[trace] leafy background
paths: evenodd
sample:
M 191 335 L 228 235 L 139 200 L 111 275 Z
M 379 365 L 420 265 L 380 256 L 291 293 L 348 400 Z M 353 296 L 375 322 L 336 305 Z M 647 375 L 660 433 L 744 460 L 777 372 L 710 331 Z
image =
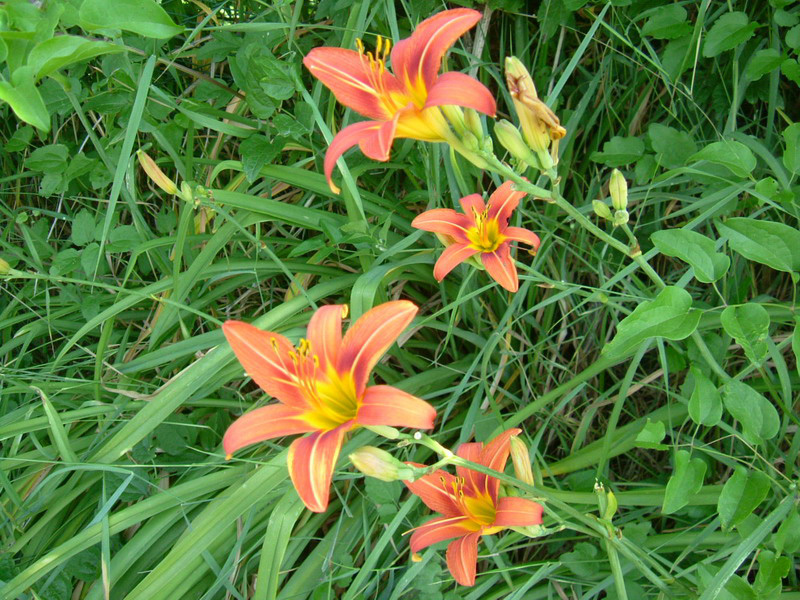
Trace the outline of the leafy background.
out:
M 400 140 L 386 165 L 349 153 L 340 197 L 331 194 L 320 171 L 330 135 L 355 118 L 300 66 L 303 55 L 320 44 L 353 48 L 359 36 L 370 46 L 376 33 L 399 40 L 435 10 L 429 1 L 322 0 L 289 2 L 116 0 L 113 12 L 103 0 L 5 0 L 0 8 L 0 256 L 14 269 L 0 280 L 0 537 L 0 598 L 382 598 L 617 598 L 619 572 L 627 598 L 797 598 L 800 521 L 797 505 L 798 436 L 796 286 L 800 262 L 798 219 L 800 145 L 800 6 L 795 2 L 584 0 L 458 2 L 485 11 L 487 30 L 463 37 L 450 54 L 448 68 L 473 72 L 497 94 L 501 117 L 512 113 L 500 66 L 506 55 L 520 56 L 570 133 L 561 143 L 561 188 L 569 203 L 625 243 L 626 237 L 592 214 L 592 200 L 606 198 L 610 167 L 620 167 L 630 184 L 631 227 L 645 258 L 667 287 L 551 205 L 527 198 L 519 220 L 544 240 L 536 258 L 520 252 L 521 290 L 509 296 L 481 273 L 462 266 L 439 286 L 431 276 L 437 241 L 409 227 L 415 214 L 501 183 L 435 145 Z M 410 563 L 404 532 L 427 519 L 426 509 L 399 484 L 363 479 L 342 459 L 327 514 L 305 512 L 286 478 L 284 442 L 263 444 L 225 463 L 220 436 L 237 415 L 268 400 L 242 374 L 220 332 L 221 321 L 236 317 L 299 338 L 315 305 L 346 301 L 355 317 L 377 303 L 399 296 L 422 306 L 414 329 L 377 369 L 377 378 L 429 399 L 440 411 L 436 439 L 450 446 L 520 424 L 531 448 L 538 484 L 583 514 L 598 516 L 595 480 L 614 492 L 620 506 L 606 537 L 555 509 L 547 510 L 548 535 L 533 540 L 516 533 L 485 538 L 476 588 L 456 590 L 438 547 Z M 192 189 L 191 202 L 167 196 L 146 178 L 134 158 L 141 148 L 171 177 Z M 395 452 L 402 459 L 429 460 L 426 450 L 411 446 Z M 361 429 L 342 453 L 380 439 Z

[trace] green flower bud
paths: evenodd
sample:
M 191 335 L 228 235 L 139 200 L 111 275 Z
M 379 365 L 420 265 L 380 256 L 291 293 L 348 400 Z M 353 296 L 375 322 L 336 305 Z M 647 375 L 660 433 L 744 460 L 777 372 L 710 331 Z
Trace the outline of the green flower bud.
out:
M 4 275 L 9 273 L 10 271 L 10 266 L 8 262 L 1 258 L 0 259 L 0 275 Z
M 627 224 L 629 221 L 629 213 L 625 210 L 618 210 L 614 212 L 613 224 L 615 227 Z
M 611 212 L 608 206 L 603 202 L 599 200 L 593 200 L 592 204 L 595 214 L 600 217 L 607 220 L 611 220 L 612 216 Z
M 479 139 L 484 138 L 484 132 L 482 123 L 478 112 L 473 109 L 464 109 L 464 121 L 467 128 L 470 131 Z
M 622 211 L 627 208 L 628 200 L 628 190 L 627 183 L 623 175 L 618 169 L 614 169 L 611 176 L 609 184 L 609 191 L 612 201 L 612 205 L 616 211 Z
M 534 478 L 532 472 L 531 463 L 528 449 L 524 442 L 516 436 L 510 437 L 510 452 L 514 469 L 515 475 L 518 479 L 530 485 L 534 485 Z
M 519 129 L 507 120 L 501 120 L 495 124 L 494 132 L 499 142 L 514 158 L 533 166 L 538 166 L 538 161 L 528 146 L 523 139 Z
M 408 480 L 414 478 L 414 469 L 402 462 L 394 458 L 390 453 L 375 447 L 367 446 L 360 448 L 349 455 L 351 462 L 359 471 L 368 476 L 376 478 L 380 480 L 388 482 L 400 480 Z

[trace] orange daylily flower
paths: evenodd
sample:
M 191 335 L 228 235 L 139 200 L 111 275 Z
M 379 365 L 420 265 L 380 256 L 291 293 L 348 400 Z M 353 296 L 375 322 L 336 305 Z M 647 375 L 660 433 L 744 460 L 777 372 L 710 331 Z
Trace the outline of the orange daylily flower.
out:
M 431 520 L 413 530 L 410 542 L 411 553 L 415 553 L 437 542 L 455 538 L 448 546 L 446 557 L 449 570 L 458 583 L 465 586 L 472 586 L 475 582 L 477 563 L 477 545 L 481 536 L 494 534 L 508 527 L 521 527 L 542 524 L 543 507 L 534 501 L 518 497 L 498 497 L 500 482 L 497 478 L 462 467 L 457 467 L 457 476 L 438 470 L 415 481 L 404 481 L 413 494 L 418 495 L 427 506 L 443 516 Z M 458 448 L 457 453 L 459 457 L 502 472 L 509 456 L 511 437 L 521 433 L 521 429 L 509 429 L 486 444 L 478 443 L 465 443 Z
M 267 393 L 280 402 L 256 409 L 237 419 L 227 430 L 223 439 L 223 446 L 228 458 L 240 448 L 277 437 L 305 433 L 311 434 L 295 440 L 289 448 L 288 467 L 292 481 L 306 507 L 315 512 L 323 512 L 327 508 L 332 475 L 346 433 L 356 427 L 380 425 L 432 429 L 436 410 L 425 401 L 388 385 L 367 386 L 372 369 L 416 315 L 418 308 L 410 301 L 393 301 L 375 307 L 360 317 L 342 337 L 342 320 L 346 313 L 346 305 L 324 305 L 313 314 L 308 326 L 308 339 L 301 339 L 296 349 L 285 336 L 238 321 L 225 321 L 223 331 L 235 354 L 249 376 Z
M 494 116 L 496 109 L 495 99 L 484 85 L 465 74 L 458 72 L 438 73 L 444 55 L 456 40 L 481 19 L 481 13 L 471 9 L 454 9 L 441 12 L 423 21 L 409 38 L 399 41 L 392 50 L 390 41 L 379 37 L 375 53 L 365 52 L 363 44 L 358 40 L 358 51 L 331 47 L 314 48 L 302 61 L 310 72 L 332 91 L 339 102 L 372 120 L 350 124 L 336 135 L 325 155 L 324 172 L 331 188 L 336 194 L 341 190 L 332 183 L 332 173 L 337 160 L 347 150 L 357 144 L 365 155 L 377 161 L 388 161 L 394 138 L 409 138 L 425 141 L 458 143 L 439 107 L 456 105 Z M 386 69 L 386 60 L 390 57 L 394 74 Z
M 421 214 L 412 221 L 412 227 L 440 234 L 448 245 L 434 266 L 434 276 L 439 282 L 457 265 L 479 253 L 481 261 L 491 277 L 507 290 L 517 292 L 519 285 L 516 268 L 510 253 L 510 241 L 517 241 L 532 245 L 534 252 L 540 247 L 540 239 L 536 234 L 526 229 L 508 226 L 509 219 L 525 192 L 513 191 L 511 181 L 506 181 L 491 195 L 486 205 L 478 193 L 459 199 L 464 213 L 459 213 L 452 209 L 432 209 Z

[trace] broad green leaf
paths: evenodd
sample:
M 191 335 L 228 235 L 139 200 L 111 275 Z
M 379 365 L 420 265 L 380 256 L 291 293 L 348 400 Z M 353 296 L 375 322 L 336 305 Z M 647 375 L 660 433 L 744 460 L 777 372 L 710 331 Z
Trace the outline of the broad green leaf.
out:
M 692 27 L 689 22 L 686 9 L 682 6 L 678 4 L 669 4 L 655 9 L 650 17 L 645 23 L 641 30 L 642 35 L 646 35 L 658 39 L 675 39 L 691 33 Z
M 637 435 L 635 439 L 636 447 L 660 450 L 664 450 L 669 449 L 667 445 L 661 443 L 666 434 L 666 430 L 664 422 L 660 421 L 653 422 L 648 419 L 646 425 Z
M 747 14 L 743 12 L 730 12 L 723 15 L 716 20 L 707 34 L 703 48 L 703 56 L 708 58 L 716 56 L 725 51 L 736 47 L 750 39 L 758 25 L 757 23 L 750 23 Z
M 718 223 L 717 228 L 721 235 L 727 236 L 731 248 L 748 259 L 771 267 L 779 271 L 790 272 L 800 270 L 800 231 L 785 224 L 742 217 L 728 219 L 723 223 Z
M 720 517 L 722 528 L 731 529 L 752 513 L 765 498 L 770 488 L 770 481 L 768 476 L 759 471 L 751 471 L 742 466 L 737 466 L 733 474 L 724 485 L 719 498 L 717 508 Z
M 800 173 L 800 123 L 795 123 L 785 128 L 782 134 L 786 147 L 783 157 L 783 162 L 787 169 L 794 173 Z
M 266 165 L 270 164 L 273 160 L 280 152 L 284 143 L 283 137 L 271 141 L 266 136 L 259 134 L 254 134 L 243 141 L 239 146 L 239 153 L 242 158 L 242 166 L 245 174 L 249 182 L 255 181 L 260 175 L 261 169 Z
M 28 57 L 27 64 L 34 69 L 36 78 L 40 79 L 55 71 L 74 63 L 89 59 L 100 55 L 124 51 L 123 47 L 118 45 L 100 41 L 91 41 L 80 37 L 68 35 L 62 35 L 48 39 L 34 46 Z
M 788 79 L 796 84 L 800 85 L 800 64 L 795 58 L 786 58 L 781 64 L 781 73 Z
M 648 127 L 648 132 L 653 148 L 657 154 L 657 160 L 664 166 L 668 168 L 676 168 L 684 166 L 697 149 L 696 144 L 691 136 L 687 133 L 659 123 L 653 123 Z
M 82 27 L 90 31 L 104 29 L 117 29 L 134 32 L 144 37 L 160 39 L 170 38 L 182 32 L 184 28 L 175 24 L 163 8 L 153 0 L 113 0 L 113 9 L 107 0 L 84 0 L 79 12 Z
M 752 444 L 762 444 L 766 439 L 770 439 L 777 434 L 780 426 L 780 420 L 776 409 L 765 397 L 746 384 L 732 379 L 723 388 L 723 401 L 726 409 L 740 424 L 743 430 L 743 436 L 746 441 Z
M 766 550 L 762 550 L 758 556 L 759 568 L 754 585 L 754 589 L 760 599 L 768 599 L 780 597 L 782 589 L 782 579 L 787 576 L 792 565 L 792 561 L 787 557 L 782 557 L 776 556 L 773 552 Z
M 791 27 L 798 24 L 800 21 L 800 15 L 793 13 L 788 12 L 782 9 L 779 9 L 774 12 L 773 17 L 774 22 L 781 27 Z
M 731 171 L 733 174 L 743 178 L 748 177 L 756 165 L 756 160 L 750 149 L 742 143 L 734 141 L 722 141 L 712 143 L 702 149 L 690 157 L 690 160 L 698 161 L 703 160 L 722 165 Z
M 666 486 L 662 510 L 663 514 L 670 514 L 679 510 L 688 504 L 692 496 L 701 489 L 706 469 L 706 463 L 698 458 L 690 459 L 690 452 L 683 450 L 676 451 L 674 470 Z
M 784 58 L 777 49 L 770 48 L 757 51 L 749 61 L 745 69 L 745 73 L 747 77 L 754 81 L 759 79 L 764 75 L 774 70 L 779 68 Z
M 635 161 L 643 156 L 645 148 L 644 142 L 639 137 L 625 137 L 615 136 L 603 145 L 603 152 L 594 152 L 590 157 L 592 161 L 601 163 L 611 167 L 618 167 L 626 165 Z
M 790 554 L 797 553 L 800 549 L 800 513 L 796 510 L 792 510 L 775 533 L 772 540 L 772 544 L 777 552 Z
M 691 396 L 688 407 L 689 415 L 694 422 L 701 425 L 710 426 L 714 426 L 718 424 L 721 418 L 722 412 L 722 401 L 717 387 L 696 367 L 692 367 L 691 371 L 694 378 L 694 389 Z
M 656 336 L 678 341 L 687 337 L 697 328 L 701 313 L 691 309 L 692 299 L 689 293 L 682 289 L 670 286 L 661 291 L 654 300 L 641 303 L 634 311 L 619 323 L 615 336 L 604 348 L 602 352 L 609 358 L 621 357 L 632 351 L 646 339 Z
M 48 174 L 60 174 L 64 172 L 68 166 L 69 152 L 67 147 L 62 144 L 50 144 L 36 149 L 30 155 L 25 162 L 26 167 L 33 170 Z
M 679 258 L 694 268 L 694 275 L 697 280 L 705 283 L 709 283 L 719 280 L 727 271 L 730 264 L 729 256 L 716 252 L 714 241 L 694 231 L 682 229 L 671 229 L 656 232 L 650 237 L 659 252 L 668 256 Z
M 19 119 L 34 126 L 44 132 L 48 132 L 50 128 L 50 116 L 39 91 L 35 86 L 33 68 L 24 66 L 16 69 L 12 75 L 11 82 L 5 81 L 0 81 L 0 100 L 7 102 Z
M 749 303 L 743 305 L 729 306 L 724 309 L 720 316 L 721 323 L 726 332 L 734 338 L 742 347 L 749 360 L 758 366 L 762 363 L 768 352 L 767 339 L 770 321 L 769 315 L 762 305 L 755 303 Z
M 786 45 L 796 50 L 800 47 L 800 25 L 797 25 L 788 30 L 785 37 Z

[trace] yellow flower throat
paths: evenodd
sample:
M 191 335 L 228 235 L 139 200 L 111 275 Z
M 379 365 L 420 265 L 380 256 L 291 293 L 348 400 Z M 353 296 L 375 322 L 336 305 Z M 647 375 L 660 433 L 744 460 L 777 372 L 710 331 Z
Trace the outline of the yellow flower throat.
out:
M 473 207 L 472 211 L 474 220 L 476 225 L 467 231 L 467 236 L 470 242 L 472 248 L 482 253 L 493 253 L 504 242 L 506 238 L 500 231 L 499 223 L 496 218 L 488 219 L 488 206 L 480 213 Z

